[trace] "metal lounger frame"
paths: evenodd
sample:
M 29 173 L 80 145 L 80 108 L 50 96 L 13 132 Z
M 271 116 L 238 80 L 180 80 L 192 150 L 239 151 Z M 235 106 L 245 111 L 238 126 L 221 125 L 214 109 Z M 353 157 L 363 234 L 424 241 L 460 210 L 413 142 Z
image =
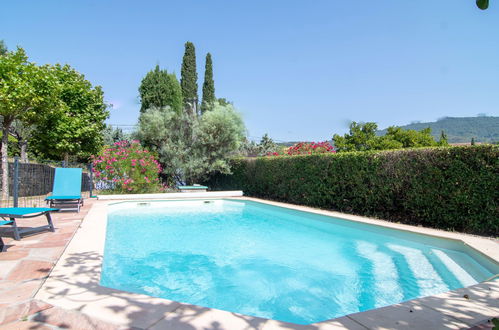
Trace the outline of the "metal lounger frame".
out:
M 80 208 L 84 205 L 83 198 L 78 198 L 80 199 L 51 199 L 47 200 L 48 205 L 52 208 L 53 207 L 58 208 L 56 207 L 61 207 L 61 210 L 77 210 L 78 214 L 80 212 Z M 75 205 L 75 207 L 71 208 L 66 208 L 67 205 Z
M 9 224 L 13 227 L 14 239 L 17 240 L 21 240 L 21 234 L 29 233 L 41 230 L 42 229 L 47 229 L 53 232 L 55 231 L 52 220 L 50 212 L 54 211 L 44 211 L 39 213 L 30 215 L 9 215 L 11 214 L 0 215 L 1 219 L 9 218 L 9 221 L 13 221 Z M 16 218 L 21 218 L 23 219 L 37 217 L 44 214 L 46 216 L 48 224 L 43 226 L 28 228 L 22 229 L 17 226 L 16 222 Z

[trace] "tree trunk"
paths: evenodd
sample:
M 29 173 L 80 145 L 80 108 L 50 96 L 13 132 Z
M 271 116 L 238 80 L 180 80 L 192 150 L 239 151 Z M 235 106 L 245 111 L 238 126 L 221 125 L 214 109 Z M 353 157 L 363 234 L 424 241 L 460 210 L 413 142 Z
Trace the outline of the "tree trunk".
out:
M 65 167 L 68 167 L 69 159 L 69 155 L 68 153 L 64 153 L 64 157 Z
M 9 130 L 12 120 L 8 120 L 8 119 L 4 117 L 3 122 L 2 132 L 3 132 L 1 148 L 2 174 L 2 200 L 6 201 L 9 197 L 9 187 L 8 164 L 8 144 Z
M 22 140 L 19 142 L 20 148 L 20 157 L 21 163 L 26 163 L 28 162 L 27 149 L 27 142 L 26 140 Z

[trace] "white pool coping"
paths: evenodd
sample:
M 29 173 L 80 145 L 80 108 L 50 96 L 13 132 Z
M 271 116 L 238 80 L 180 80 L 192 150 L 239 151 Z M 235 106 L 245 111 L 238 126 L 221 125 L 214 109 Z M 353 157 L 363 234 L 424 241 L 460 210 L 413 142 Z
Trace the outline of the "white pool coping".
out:
M 201 198 L 220 198 L 235 197 L 239 197 L 243 196 L 243 191 L 210 191 L 208 192 L 190 192 L 168 193 L 142 194 L 132 194 L 126 195 L 126 200 L 133 200 L 156 199 L 168 200 L 171 199 L 178 199 Z M 99 200 L 123 200 L 123 195 L 98 195 L 97 198 Z
M 458 329 L 467 328 L 492 317 L 499 317 L 499 279 L 492 280 L 461 289 L 350 315 L 306 326 L 259 318 L 162 299 L 103 287 L 99 284 L 106 232 L 107 206 L 117 200 L 96 202 L 88 213 L 77 232 L 35 298 L 59 307 L 77 310 L 95 318 L 121 326 L 148 329 L 225 329 L 229 330 L 248 329 L 270 330 L 275 329 L 405 329 Z M 499 263 L 499 243 L 492 239 L 426 228 L 405 225 L 369 218 L 246 197 L 238 197 L 244 200 L 250 200 L 340 218 L 439 237 L 461 241 Z M 152 198 L 143 196 L 144 201 Z M 120 201 L 125 201 L 122 195 Z M 133 224 L 129 227 L 133 230 Z

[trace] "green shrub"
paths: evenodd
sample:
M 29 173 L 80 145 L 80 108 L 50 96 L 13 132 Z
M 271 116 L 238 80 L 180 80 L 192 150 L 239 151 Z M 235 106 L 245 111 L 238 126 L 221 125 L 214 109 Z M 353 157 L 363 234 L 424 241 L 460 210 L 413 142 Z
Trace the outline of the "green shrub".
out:
M 270 199 L 380 218 L 410 224 L 478 234 L 499 236 L 499 147 L 488 145 L 481 146 L 398 150 L 394 151 L 364 152 L 352 152 L 286 157 L 265 157 L 254 159 L 235 159 L 232 164 L 232 175 L 215 175 L 207 183 L 213 190 L 242 189 L 245 195 Z

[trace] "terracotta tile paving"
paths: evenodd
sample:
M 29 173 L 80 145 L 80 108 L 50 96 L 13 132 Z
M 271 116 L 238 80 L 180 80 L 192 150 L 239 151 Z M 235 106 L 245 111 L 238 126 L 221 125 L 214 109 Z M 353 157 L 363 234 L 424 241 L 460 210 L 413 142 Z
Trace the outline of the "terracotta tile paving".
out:
M 69 311 L 55 307 L 41 301 L 33 300 L 34 296 L 43 283 L 81 223 L 94 201 L 87 199 L 80 213 L 68 212 L 53 213 L 52 217 L 56 228 L 55 232 L 42 231 L 25 236 L 19 241 L 14 240 L 9 226 L 0 226 L 0 234 L 5 244 L 4 251 L 0 253 L 0 330 L 35 329 L 39 330 L 63 328 L 72 329 L 117 329 L 117 327 L 97 320 L 93 320 L 87 316 L 75 311 Z M 44 216 L 30 219 L 18 220 L 18 227 L 35 227 L 47 224 Z
M 5 279 L 11 281 L 24 281 L 32 279 L 39 279 L 47 277 L 54 263 L 52 262 L 32 260 L 20 260 L 16 266 L 9 274 Z

